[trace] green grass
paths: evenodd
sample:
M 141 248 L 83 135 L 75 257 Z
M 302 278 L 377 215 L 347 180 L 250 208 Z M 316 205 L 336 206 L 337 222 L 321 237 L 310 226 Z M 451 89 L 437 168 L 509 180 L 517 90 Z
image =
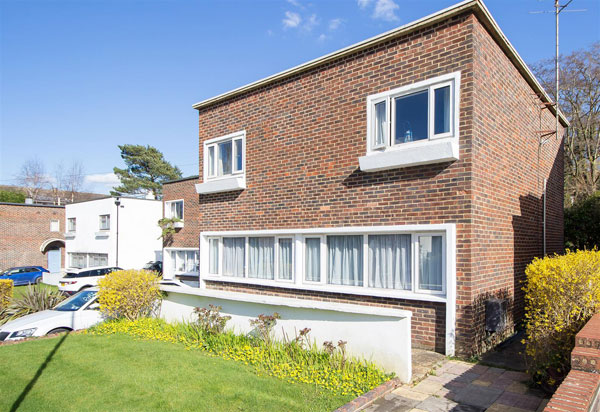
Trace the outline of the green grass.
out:
M 153 341 L 141 341 L 125 335 L 96 335 L 76 334 L 0 347 L 0 364 L 4 366 L 0 379 L 0 410 L 39 411 L 150 411 L 154 410 L 235 411 L 328 411 L 342 405 L 352 398 L 324 393 L 311 385 L 295 383 L 267 376 L 259 376 L 250 368 L 240 363 L 210 356 L 199 351 L 185 349 L 183 345 Z
M 28 286 L 15 286 L 13 290 L 13 297 L 14 299 L 18 299 L 20 298 L 26 293 Z M 58 286 L 49 285 L 42 283 L 41 283 L 37 285 L 32 285 L 32 287 L 44 289 L 54 290 L 54 291 L 58 290 Z

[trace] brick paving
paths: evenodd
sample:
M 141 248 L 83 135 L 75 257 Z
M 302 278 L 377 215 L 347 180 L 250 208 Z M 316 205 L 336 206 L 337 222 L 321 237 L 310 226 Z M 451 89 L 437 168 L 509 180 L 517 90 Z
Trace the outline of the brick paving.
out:
M 381 397 L 361 410 L 371 412 L 435 412 L 442 411 L 465 412 L 478 412 L 482 411 L 497 412 L 521 412 L 542 411 L 548 402 L 543 393 L 532 389 L 527 386 L 528 377 L 524 372 L 509 371 L 501 368 L 478 365 L 453 360 L 444 362 L 428 376 L 417 382 L 408 385 L 404 385 Z

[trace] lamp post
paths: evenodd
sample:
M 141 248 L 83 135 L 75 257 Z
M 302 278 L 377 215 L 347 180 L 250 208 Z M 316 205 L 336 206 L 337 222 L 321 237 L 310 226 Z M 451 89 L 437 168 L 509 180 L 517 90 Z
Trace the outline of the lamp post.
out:
M 116 216 L 116 261 L 115 266 L 119 265 L 118 261 L 119 257 L 119 210 L 121 206 L 121 201 L 119 197 L 115 197 L 115 204 L 117 209 Z

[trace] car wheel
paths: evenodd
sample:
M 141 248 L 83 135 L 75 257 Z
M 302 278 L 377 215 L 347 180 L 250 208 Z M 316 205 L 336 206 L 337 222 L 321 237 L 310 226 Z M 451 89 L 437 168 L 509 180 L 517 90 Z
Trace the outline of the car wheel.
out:
M 35 284 L 38 285 L 40 284 L 41 280 L 41 276 L 35 279 Z
M 67 328 L 57 328 L 48 332 L 47 335 L 52 335 L 67 332 L 71 332 L 71 329 Z

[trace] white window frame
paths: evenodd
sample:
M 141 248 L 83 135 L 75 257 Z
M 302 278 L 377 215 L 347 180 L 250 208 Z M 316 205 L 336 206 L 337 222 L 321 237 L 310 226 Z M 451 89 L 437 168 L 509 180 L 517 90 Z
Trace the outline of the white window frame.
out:
M 165 214 L 167 218 L 173 218 L 172 212 L 171 208 L 173 203 L 178 203 L 179 201 L 182 205 L 182 215 L 180 219 L 182 221 L 184 221 L 185 213 L 185 204 L 184 199 L 176 199 L 178 200 L 165 201 Z
M 103 231 L 107 231 L 110 230 L 111 222 L 110 223 L 111 218 L 110 214 L 103 214 L 99 215 L 99 230 Z M 102 217 L 107 217 L 107 221 L 108 223 L 107 227 L 103 227 Z
M 203 143 L 203 170 L 204 182 L 231 178 L 236 177 L 245 176 L 246 166 L 246 130 L 240 131 L 208 140 Z M 226 175 L 218 176 L 217 171 L 217 165 L 219 154 L 218 145 L 231 140 L 232 146 L 232 173 Z M 236 170 L 237 161 L 236 160 L 237 154 L 236 141 L 241 139 L 242 145 L 242 170 Z M 209 148 L 214 147 L 213 167 L 212 169 L 214 173 L 210 174 Z
M 295 283 L 295 263 L 296 255 L 295 238 L 292 234 L 288 236 L 275 236 L 275 266 L 274 264 L 275 272 L 275 279 L 279 282 L 291 283 Z M 279 241 L 282 239 L 286 239 L 291 240 L 292 259 L 291 266 L 291 279 L 283 279 L 279 277 L 279 268 L 280 252 Z
M 326 228 L 281 230 L 206 232 L 200 233 L 200 268 L 201 288 L 203 281 L 215 281 L 285 287 L 296 289 L 375 296 L 401 298 L 412 300 L 443 302 L 454 296 L 448 288 L 448 284 L 455 285 L 456 270 L 455 265 L 456 245 L 455 224 L 426 224 L 418 225 L 368 227 Z M 293 251 L 294 281 L 278 279 L 278 271 L 275 272 L 275 280 L 248 278 L 248 260 L 246 265 L 244 277 L 230 277 L 222 275 L 222 239 L 219 243 L 219 274 L 208 274 L 208 239 L 218 237 L 246 237 L 246 255 L 248 255 L 248 237 L 274 236 L 276 240 L 276 267 L 278 263 L 278 238 L 295 238 Z M 411 260 L 412 278 L 410 290 L 378 288 L 369 287 L 368 257 L 369 253 L 368 236 L 379 234 L 411 234 Z M 363 235 L 363 286 L 335 285 L 327 283 L 327 235 Z M 420 289 L 418 268 L 419 250 L 418 246 L 419 236 L 442 236 L 442 291 L 437 291 Z M 305 246 L 306 238 L 319 238 L 321 247 L 321 278 L 319 282 L 305 281 Z
M 191 272 L 183 271 L 183 272 L 176 270 L 171 270 L 173 263 L 172 252 L 182 251 L 186 253 L 187 257 L 187 252 L 194 251 L 198 253 L 198 258 L 199 266 L 200 268 L 200 254 L 198 248 L 190 247 L 170 247 L 164 248 L 163 257 L 163 272 L 169 276 L 173 276 L 178 275 L 184 273 L 198 273 L 196 272 Z M 165 261 L 168 259 L 168 262 Z M 176 264 L 176 257 L 175 262 Z
M 50 222 L 50 231 L 53 232 L 60 232 L 60 221 L 57 219 L 52 219 Z
M 68 218 L 67 219 L 67 230 L 69 233 L 73 233 L 76 232 L 76 225 L 77 227 L 76 217 L 70 217 Z M 73 223 L 72 225 L 70 224 Z
M 460 83 L 460 71 L 436 77 L 373 95 L 367 96 L 367 137 L 366 141 L 367 153 L 379 153 L 387 151 L 400 150 L 408 147 L 425 145 L 438 139 L 449 138 L 454 139 L 459 137 L 459 105 Z M 428 90 L 428 138 L 411 142 L 394 144 L 395 118 L 395 98 Z M 434 134 L 435 90 L 450 85 L 450 132 Z M 375 114 L 375 104 L 382 102 L 386 101 L 386 113 L 387 143 L 383 145 L 374 145 L 376 123 Z

